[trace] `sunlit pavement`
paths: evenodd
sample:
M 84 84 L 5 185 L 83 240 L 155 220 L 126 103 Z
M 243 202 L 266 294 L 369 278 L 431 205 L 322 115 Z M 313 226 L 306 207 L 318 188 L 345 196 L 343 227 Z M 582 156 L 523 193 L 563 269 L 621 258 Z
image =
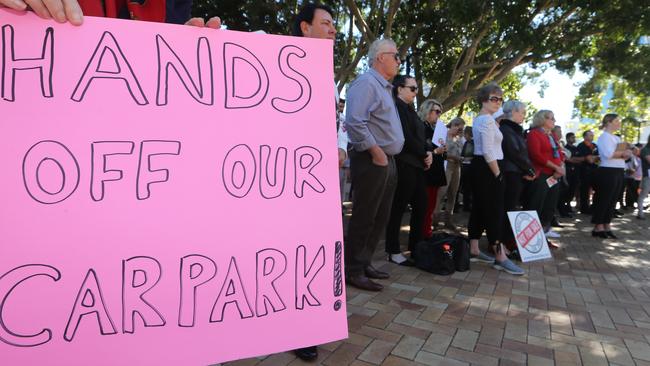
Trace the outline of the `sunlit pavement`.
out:
M 639 221 L 629 212 L 612 224 L 619 240 L 591 238 L 589 216 L 577 215 L 576 219 L 562 219 L 563 228 L 554 229 L 563 236 L 553 241 L 562 247 L 553 251 L 554 260 L 522 265 L 527 274 L 519 277 L 496 271 L 486 264 L 473 264 L 470 271 L 447 276 L 438 276 L 407 267 L 402 267 L 386 262 L 381 242 L 374 262 L 376 266 L 391 273 L 391 280 L 379 281 L 386 287 L 381 293 L 371 293 L 347 287 L 349 332 L 349 339 L 324 345 L 319 348 L 319 358 L 312 364 L 335 365 L 500 365 L 650 365 L 650 221 Z M 233 362 L 227 365 L 295 365 L 306 364 L 289 352 Z M 454 220 L 466 224 L 467 215 L 462 213 Z

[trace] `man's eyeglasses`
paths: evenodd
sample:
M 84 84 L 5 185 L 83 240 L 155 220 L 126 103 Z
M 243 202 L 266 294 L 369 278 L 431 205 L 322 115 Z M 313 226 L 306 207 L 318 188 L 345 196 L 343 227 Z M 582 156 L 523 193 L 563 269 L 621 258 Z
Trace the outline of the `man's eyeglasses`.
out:
M 442 110 L 438 109 L 432 109 L 431 112 L 435 112 L 437 115 L 441 115 L 442 114 Z
M 504 99 L 501 97 L 496 96 L 492 96 L 488 98 L 488 100 L 495 103 L 500 102 L 498 103 L 503 103 Z
M 389 54 L 393 55 L 394 60 L 397 62 L 401 62 L 401 60 L 399 54 L 400 53 L 392 52 L 382 52 L 379 54 Z
M 419 88 L 416 86 L 404 86 L 402 87 L 410 89 L 413 93 L 417 92 Z

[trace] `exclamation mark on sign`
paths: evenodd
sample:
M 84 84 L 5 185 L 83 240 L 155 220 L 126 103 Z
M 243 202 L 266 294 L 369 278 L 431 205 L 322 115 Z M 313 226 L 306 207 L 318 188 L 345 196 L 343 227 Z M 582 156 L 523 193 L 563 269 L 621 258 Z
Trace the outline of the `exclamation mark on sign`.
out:
M 341 296 L 343 292 L 342 271 L 342 243 L 338 240 L 335 245 L 334 262 L 334 284 L 333 288 L 335 297 Z M 340 310 L 342 304 L 340 299 L 337 299 L 334 305 L 334 310 L 336 311 Z

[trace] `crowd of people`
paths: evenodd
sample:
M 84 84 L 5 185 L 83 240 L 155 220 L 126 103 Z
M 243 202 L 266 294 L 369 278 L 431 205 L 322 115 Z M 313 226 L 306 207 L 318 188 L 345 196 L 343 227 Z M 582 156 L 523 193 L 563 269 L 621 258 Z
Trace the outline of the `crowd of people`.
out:
M 535 113 L 526 130 L 526 104 L 516 100 L 503 101 L 503 89 L 492 82 L 479 90 L 475 99 L 481 109 L 468 127 L 461 117 L 452 118 L 446 126 L 446 139 L 434 138 L 444 112 L 442 102 L 429 98 L 415 107 L 418 83 L 414 76 L 398 75 L 400 61 L 396 43 L 388 39 L 380 39 L 371 44 L 369 55 L 370 69 L 352 82 L 348 89 L 345 125 L 350 144 L 350 173 L 353 189 L 352 212 L 345 241 L 347 284 L 366 290 L 381 291 L 382 285 L 372 280 L 388 278 L 389 274 L 378 270 L 372 265 L 371 259 L 383 233 L 388 261 L 401 265 L 414 266 L 414 249 L 417 243 L 432 237 L 433 232 L 439 229 L 459 231 L 453 216 L 458 206 L 470 212 L 467 227 L 472 262 L 488 262 L 493 268 L 520 276 L 525 273 L 515 262 L 520 259 L 514 235 L 507 217 L 508 211 L 536 211 L 550 248 L 559 247 L 547 239 L 561 237 L 552 227 L 559 226 L 558 217 L 570 218 L 579 212 L 591 216 L 593 238 L 618 239 L 610 226 L 613 218 L 622 214 L 621 210 L 636 210 L 636 218 L 644 220 L 644 201 L 649 192 L 650 143 L 644 147 L 623 142 L 620 137 L 621 117 L 611 113 L 603 116 L 600 126 L 600 136 L 595 144 L 593 131 L 583 132 L 583 141 L 577 146 L 574 132 L 563 135 L 552 110 L 541 110 Z M 410 214 L 407 250 L 402 249 L 399 238 L 403 216 L 410 206 Z M 480 250 L 479 241 L 485 232 L 488 250 Z

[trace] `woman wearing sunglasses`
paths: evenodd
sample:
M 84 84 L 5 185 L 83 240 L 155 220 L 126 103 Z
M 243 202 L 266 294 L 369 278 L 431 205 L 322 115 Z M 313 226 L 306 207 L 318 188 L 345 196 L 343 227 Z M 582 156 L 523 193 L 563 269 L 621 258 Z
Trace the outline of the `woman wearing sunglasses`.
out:
M 418 89 L 416 80 L 409 76 L 399 75 L 393 79 L 393 94 L 405 138 L 404 146 L 401 152 L 395 156 L 397 169 L 398 181 L 386 230 L 385 248 L 389 261 L 402 265 L 410 265 L 414 263 L 403 255 L 400 249 L 399 239 L 402 217 L 407 205 L 411 205 L 410 227 L 408 247 L 412 254 L 416 244 L 422 240 L 422 226 L 426 201 L 425 177 L 424 172 L 431 164 L 433 154 L 427 148 L 424 125 L 420 119 L 413 105 Z
M 426 139 L 433 153 L 431 166 L 426 172 L 427 205 L 425 215 L 423 226 L 423 234 L 425 238 L 430 238 L 433 233 L 433 223 L 439 220 L 433 217 L 437 202 L 437 198 L 439 189 L 447 184 L 444 162 L 446 158 L 446 146 L 443 144 L 439 145 L 432 141 L 437 122 L 442 113 L 442 107 L 441 103 L 433 99 L 427 99 L 421 104 L 418 114 L 421 119 L 425 122 L 425 127 Z
M 498 111 L 503 102 L 503 91 L 496 83 L 490 83 L 479 90 L 476 99 L 481 108 L 478 116 L 473 120 L 474 150 L 474 156 L 472 160 L 470 170 L 473 193 L 473 201 L 468 226 L 468 232 L 470 243 L 471 261 L 491 263 L 495 269 L 502 270 L 514 275 L 523 275 L 524 271 L 507 258 L 505 249 L 501 241 L 502 234 L 504 201 L 505 196 L 503 174 L 499 165 L 504 156 L 501 145 L 503 136 L 492 114 Z M 493 249 L 496 254 L 495 259 L 479 250 L 479 240 L 484 230 L 487 234 L 488 243 Z

